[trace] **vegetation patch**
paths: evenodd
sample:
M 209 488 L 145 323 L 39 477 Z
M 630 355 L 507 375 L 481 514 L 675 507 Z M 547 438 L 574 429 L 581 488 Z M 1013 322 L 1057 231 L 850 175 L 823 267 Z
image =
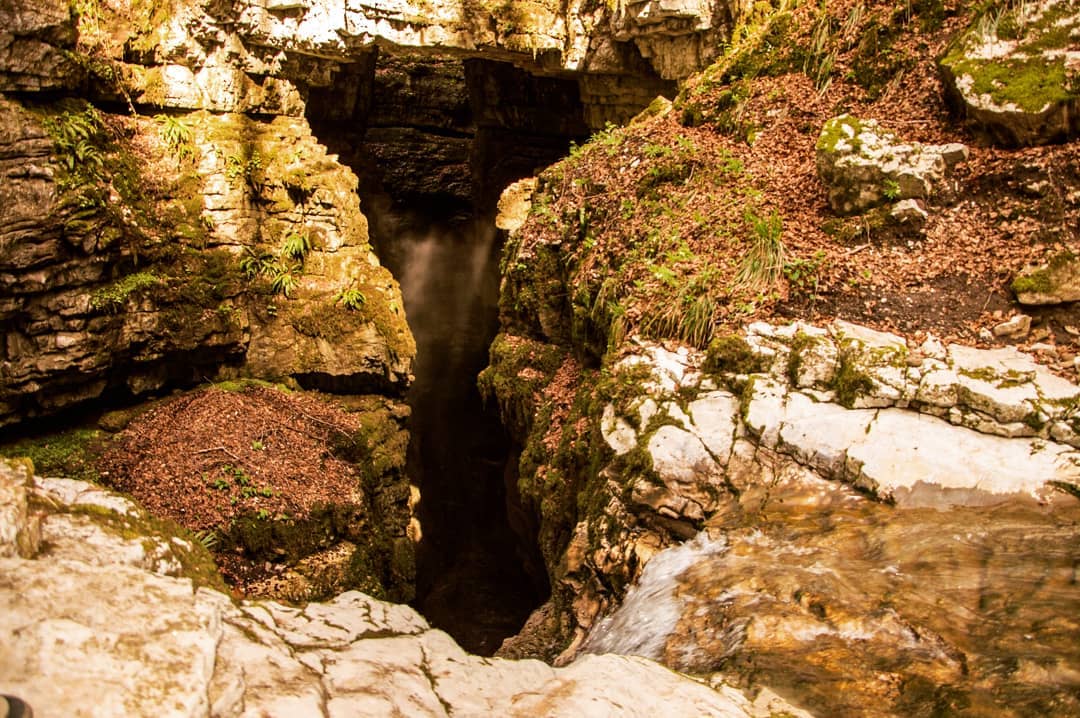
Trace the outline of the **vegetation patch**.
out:
M 757 355 L 742 337 L 737 335 L 728 335 L 712 339 L 708 347 L 703 367 L 706 372 L 714 374 L 750 374 L 760 372 L 766 368 L 764 358 Z
M 100 482 L 101 472 L 97 462 L 108 441 L 108 437 L 96 428 L 83 427 L 66 430 L 61 432 L 20 439 L 0 445 L 0 456 L 9 458 L 26 457 L 30 458 L 38 475 L 50 477 L 61 477 L 93 482 Z

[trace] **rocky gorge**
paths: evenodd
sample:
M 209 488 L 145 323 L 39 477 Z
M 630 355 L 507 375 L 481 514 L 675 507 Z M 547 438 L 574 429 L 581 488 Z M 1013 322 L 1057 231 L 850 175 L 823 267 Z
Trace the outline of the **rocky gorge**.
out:
M 759 3 L 693 2 L 188 2 L 0 0 L 0 316 L 2 324 L 0 578 L 5 597 L 0 693 L 22 696 L 40 715 L 1076 715 L 1080 662 L 1074 643 L 1080 482 L 1080 317 L 1076 314 L 1080 211 L 1077 107 L 1080 19 L 1071 2 Z

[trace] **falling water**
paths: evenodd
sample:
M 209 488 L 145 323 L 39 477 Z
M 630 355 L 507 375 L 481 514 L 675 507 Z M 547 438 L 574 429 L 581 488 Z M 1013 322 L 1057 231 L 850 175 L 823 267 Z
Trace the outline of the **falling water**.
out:
M 727 545 L 723 538 L 716 541 L 703 532 L 693 539 L 659 553 L 647 564 L 638 581 L 628 591 L 618 610 L 595 624 L 581 650 L 590 653 L 614 653 L 662 660 L 667 639 L 676 629 L 682 615 L 684 601 L 678 596 L 679 577 L 696 563 L 708 556 L 723 552 Z
M 614 614 L 596 624 L 585 643 L 585 651 L 634 653 L 657 659 L 675 669 L 703 675 L 718 671 L 749 686 L 765 685 L 819 716 L 953 715 L 1080 716 L 1080 503 L 1064 495 L 1047 504 L 1012 497 L 993 506 L 900 509 L 850 495 L 848 501 L 812 500 L 823 486 L 822 496 L 843 495 L 848 489 L 820 482 L 772 487 L 768 504 L 747 513 L 741 525 L 728 523 L 686 543 L 655 555 Z

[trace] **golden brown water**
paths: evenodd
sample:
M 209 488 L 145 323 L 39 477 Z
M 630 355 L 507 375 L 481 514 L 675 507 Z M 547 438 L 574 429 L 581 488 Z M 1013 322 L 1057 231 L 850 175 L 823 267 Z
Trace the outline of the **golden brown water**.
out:
M 820 716 L 1079 716 L 1080 708 L 1080 502 L 1063 494 L 1048 506 L 1016 497 L 986 508 L 900 509 L 869 501 L 832 483 L 802 479 L 774 489 L 768 497 L 748 497 L 710 528 L 711 539 L 666 582 L 656 579 L 640 606 L 658 606 L 666 600 L 679 606 L 678 619 L 654 656 L 674 668 L 694 673 L 724 672 L 744 685 L 764 685 Z M 648 631 L 649 620 L 637 616 L 634 631 Z M 618 641 L 606 641 L 602 650 L 618 650 Z

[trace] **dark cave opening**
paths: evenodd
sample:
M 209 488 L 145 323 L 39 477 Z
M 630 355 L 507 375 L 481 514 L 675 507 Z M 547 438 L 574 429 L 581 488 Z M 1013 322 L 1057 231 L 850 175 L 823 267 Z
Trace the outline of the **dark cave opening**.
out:
M 409 474 L 422 491 L 418 512 L 423 532 L 417 560 L 417 593 L 414 604 L 435 627 L 448 631 L 467 651 L 490 656 L 548 596 L 547 574 L 536 541 L 536 520 L 517 500 L 515 450 L 493 409 L 484 406 L 475 383 L 498 327 L 498 266 L 502 240 L 494 226 L 494 206 L 503 187 L 567 155 L 571 143 L 585 140 L 596 121 L 596 107 L 586 108 L 577 78 L 539 75 L 506 62 L 449 56 L 396 54 L 373 48 L 370 55 L 342 68 L 331 87 L 309 91 L 308 118 L 319 139 L 359 176 L 361 199 L 376 254 L 400 281 L 408 320 L 419 347 L 409 399 L 412 408 Z

